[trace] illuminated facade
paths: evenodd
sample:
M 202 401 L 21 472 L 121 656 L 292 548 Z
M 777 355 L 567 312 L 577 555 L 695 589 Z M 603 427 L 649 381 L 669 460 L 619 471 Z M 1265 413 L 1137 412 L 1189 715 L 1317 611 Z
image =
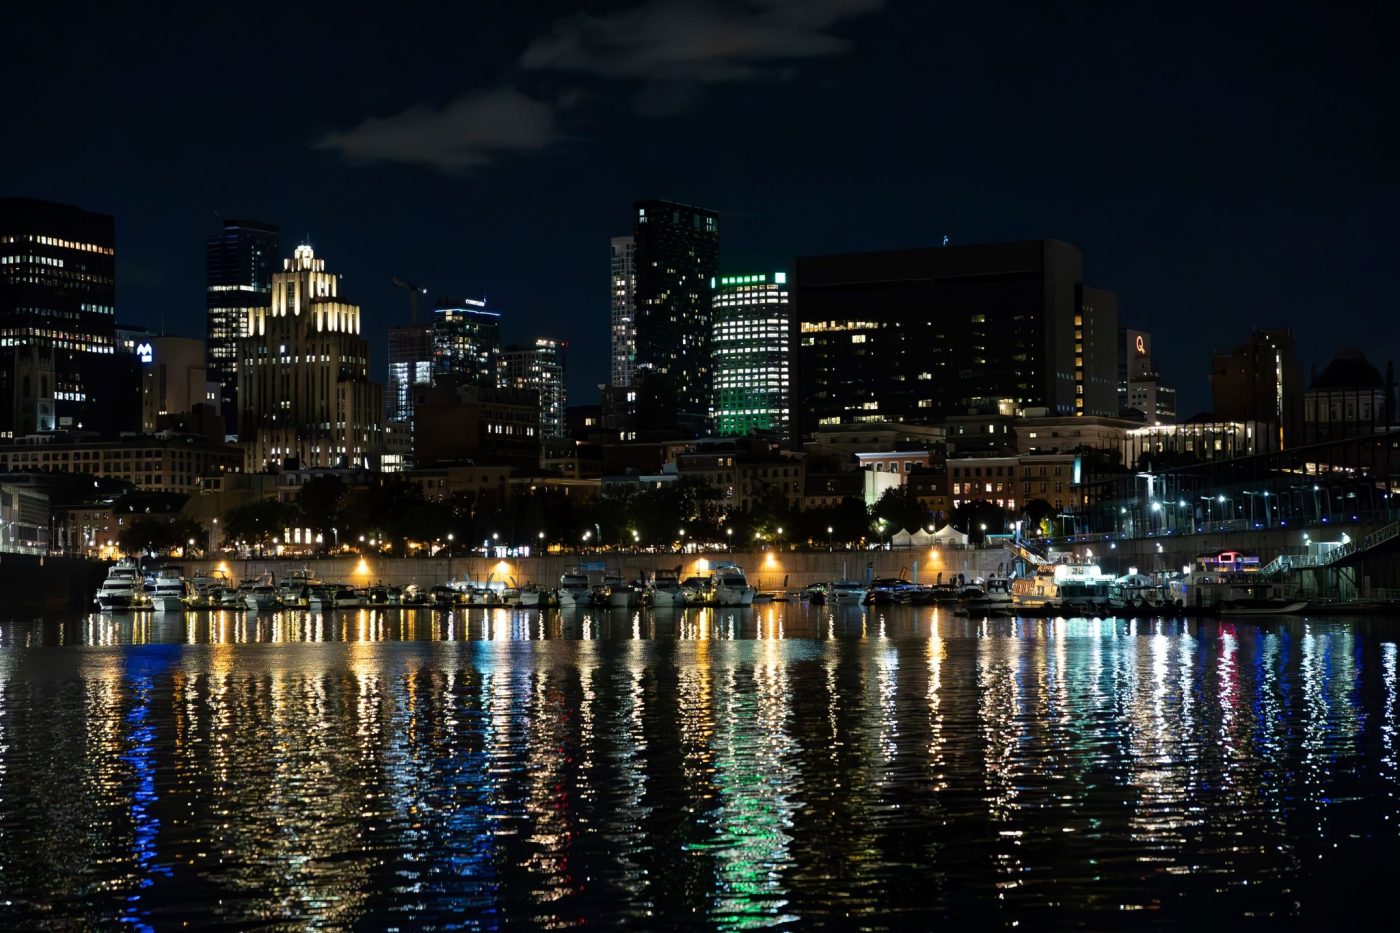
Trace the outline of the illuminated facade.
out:
M 433 326 L 433 381 L 448 384 L 493 387 L 497 384 L 500 355 L 500 313 L 487 310 L 485 300 L 466 299 L 460 302 L 440 302 L 434 314 Z
M 13 380 L 0 381 L 7 394 L 0 402 L 0 436 L 14 437 L 30 431 L 96 425 L 102 412 L 131 399 L 119 398 L 122 378 L 136 379 L 134 368 L 116 359 L 115 324 L 115 230 L 113 217 L 67 205 L 24 198 L 0 198 L 0 370 L 11 371 Z
M 382 387 L 368 378 L 369 345 L 360 335 L 360 308 L 338 297 L 338 276 L 325 270 L 325 261 L 316 257 L 310 245 L 300 245 L 273 280 L 270 307 L 251 309 L 239 350 L 238 394 L 240 439 L 250 471 L 294 457 L 301 467 L 364 465 L 370 454 L 379 452 Z
M 101 441 L 84 432 L 72 436 L 60 433 L 24 442 L 0 446 L 0 472 L 76 473 L 128 482 L 142 489 L 174 493 L 194 493 L 200 490 L 204 477 L 239 470 L 243 459 L 237 446 L 210 444 L 197 438 L 165 434 L 128 436 L 119 441 Z
M 632 236 L 611 238 L 611 386 L 626 387 L 632 384 L 636 364 L 635 303 L 635 242 Z
M 1054 415 L 1117 415 L 1116 298 L 1083 284 L 1081 253 L 1070 244 L 1050 240 L 798 258 L 794 285 L 795 329 L 795 397 L 803 401 L 795 415 L 798 437 L 811 437 L 820 426 L 883 422 L 936 421 L 963 413 L 982 399 L 1005 399 L 1018 410 Z
M 499 385 L 504 388 L 532 390 L 538 394 L 539 416 L 539 437 L 543 439 L 566 437 L 565 416 L 566 398 L 565 375 L 567 341 L 540 338 L 531 343 L 509 346 L 502 352 Z
M 703 430 L 710 406 L 710 282 L 718 270 L 718 215 L 711 210 L 664 201 L 638 202 L 634 208 L 636 339 L 636 367 L 647 369 L 647 396 L 657 402 L 657 418 L 694 433 Z
M 412 424 L 414 409 L 414 387 L 432 383 L 435 354 L 435 333 L 433 325 L 412 323 L 388 328 L 388 371 L 386 420 Z
M 713 400 L 710 413 L 716 435 L 744 435 L 752 430 L 776 431 L 781 438 L 789 436 L 790 392 L 790 306 L 786 272 L 767 274 L 725 276 L 713 281 L 711 344 Z
M 255 221 L 225 220 L 223 233 L 208 238 L 206 242 L 206 296 L 207 320 L 206 363 L 210 380 L 220 384 L 220 404 L 229 434 L 236 429 L 237 401 L 238 342 L 254 309 L 265 309 L 270 305 L 272 278 L 277 269 L 280 230 L 275 226 Z

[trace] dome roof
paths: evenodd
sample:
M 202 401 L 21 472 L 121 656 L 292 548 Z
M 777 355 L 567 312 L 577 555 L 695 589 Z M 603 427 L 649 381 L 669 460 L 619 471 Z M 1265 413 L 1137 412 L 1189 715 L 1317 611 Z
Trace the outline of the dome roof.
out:
M 1378 370 L 1368 362 L 1363 352 L 1353 348 L 1342 348 L 1315 379 L 1310 387 L 1310 391 L 1383 387 L 1384 381 Z

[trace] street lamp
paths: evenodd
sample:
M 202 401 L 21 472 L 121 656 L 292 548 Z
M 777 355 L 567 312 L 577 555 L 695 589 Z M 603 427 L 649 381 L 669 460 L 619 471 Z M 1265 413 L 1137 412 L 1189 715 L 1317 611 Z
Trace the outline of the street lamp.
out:
M 733 531 L 732 527 L 730 528 L 726 528 L 727 544 L 727 550 L 732 551 L 732 539 Z
M 986 537 L 987 525 L 984 523 L 979 523 L 979 527 L 981 532 L 981 543 L 985 548 L 986 541 Z
M 834 550 L 833 540 L 832 537 L 834 530 L 833 526 L 828 525 L 827 529 L 828 535 L 829 552 Z

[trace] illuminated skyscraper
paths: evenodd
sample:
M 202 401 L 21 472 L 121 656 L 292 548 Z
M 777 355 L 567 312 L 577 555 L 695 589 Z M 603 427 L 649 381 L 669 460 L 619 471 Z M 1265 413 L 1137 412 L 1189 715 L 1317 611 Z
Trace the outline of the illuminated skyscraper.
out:
M 711 210 L 664 201 L 644 201 L 634 206 L 636 338 L 636 361 L 638 369 L 646 368 L 646 394 L 657 402 L 658 416 L 676 426 L 697 433 L 703 430 L 710 405 L 710 283 L 718 268 L 718 215 Z
M 566 405 L 565 374 L 567 341 L 539 338 L 532 342 L 509 346 L 502 353 L 499 385 L 503 388 L 533 390 L 538 394 L 540 418 L 539 438 L 566 437 L 564 410 Z
M 435 345 L 433 324 L 413 324 L 389 327 L 388 339 L 387 420 L 412 422 L 414 409 L 414 387 L 432 384 Z
M 24 198 L 4 198 L 0 200 L 0 372 L 0 386 L 7 394 L 0 402 L 0 436 L 81 426 L 102 431 L 101 414 L 132 410 L 139 395 L 139 375 L 132 360 L 117 358 L 115 340 L 115 231 L 113 217 L 73 206 Z
M 497 385 L 500 356 L 500 313 L 487 310 L 485 300 L 466 299 L 460 302 L 441 301 L 435 311 L 433 323 L 433 382 L 443 384 L 493 387 Z
M 716 279 L 713 291 L 711 339 L 713 403 L 710 415 L 717 435 L 743 435 L 752 430 L 777 431 L 780 437 L 788 437 L 790 408 L 789 365 L 790 333 L 789 296 L 786 272 L 729 276 Z
M 635 302 L 635 242 L 632 236 L 611 238 L 611 386 L 623 387 L 632 385 L 636 363 Z
M 273 276 L 270 307 L 251 309 L 239 345 L 238 374 L 239 436 L 245 451 L 245 464 L 250 471 L 294 457 L 303 468 L 368 464 L 368 456 L 379 451 L 383 409 L 382 386 L 369 380 L 369 343 L 360 336 L 360 308 L 338 297 L 338 276 L 325 270 L 325 260 L 316 258 L 311 245 L 298 245 L 292 258 L 284 260 L 284 271 Z
M 238 341 L 243 335 L 243 328 L 255 309 L 267 309 L 271 300 L 272 276 L 276 272 L 280 233 L 276 226 L 255 221 L 225 220 L 223 233 L 207 238 L 206 245 L 207 367 L 209 379 L 220 384 L 222 408 L 229 433 L 236 429 L 238 407 L 236 398 L 237 386 Z

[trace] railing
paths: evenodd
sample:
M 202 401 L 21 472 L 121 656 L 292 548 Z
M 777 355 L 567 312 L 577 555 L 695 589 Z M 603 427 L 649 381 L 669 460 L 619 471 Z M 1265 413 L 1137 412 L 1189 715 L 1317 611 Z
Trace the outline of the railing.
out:
M 1371 549 L 1400 536 L 1400 522 L 1395 522 L 1376 531 L 1335 548 L 1323 555 L 1317 565 L 1322 566 L 1334 564 L 1345 558 Z

